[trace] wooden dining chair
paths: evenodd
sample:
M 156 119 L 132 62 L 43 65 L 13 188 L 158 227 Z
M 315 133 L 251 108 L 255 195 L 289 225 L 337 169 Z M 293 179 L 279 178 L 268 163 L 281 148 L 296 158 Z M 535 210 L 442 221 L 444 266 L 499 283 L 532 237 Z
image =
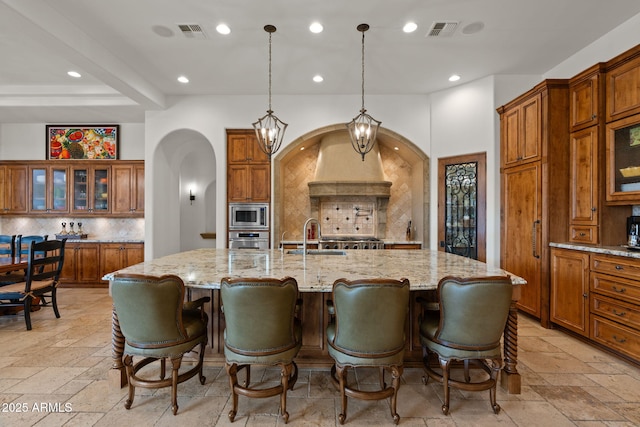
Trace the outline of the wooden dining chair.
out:
M 28 252 L 28 267 L 23 281 L 0 287 L 0 307 L 22 307 L 24 313 L 27 330 L 32 330 L 32 325 L 30 316 L 32 304 L 36 299 L 46 296 L 50 298 L 56 318 L 60 318 L 56 295 L 57 287 L 64 260 L 64 251 L 66 239 L 60 240 L 48 240 L 40 242 L 32 242 Z
M 32 242 L 40 242 L 48 240 L 48 235 L 27 235 L 26 236 L 20 235 L 16 236 L 16 255 L 18 254 L 23 255 L 27 255 Z
M 16 235 L 0 235 L 0 257 L 15 257 L 15 251 Z

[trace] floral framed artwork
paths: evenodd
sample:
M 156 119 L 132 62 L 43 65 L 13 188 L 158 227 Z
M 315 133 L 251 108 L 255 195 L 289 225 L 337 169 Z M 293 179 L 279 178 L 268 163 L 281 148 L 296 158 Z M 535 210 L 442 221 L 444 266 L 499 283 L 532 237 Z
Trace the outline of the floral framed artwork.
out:
M 75 160 L 113 160 L 118 158 L 119 133 L 119 125 L 46 125 L 46 160 L 66 159 Z

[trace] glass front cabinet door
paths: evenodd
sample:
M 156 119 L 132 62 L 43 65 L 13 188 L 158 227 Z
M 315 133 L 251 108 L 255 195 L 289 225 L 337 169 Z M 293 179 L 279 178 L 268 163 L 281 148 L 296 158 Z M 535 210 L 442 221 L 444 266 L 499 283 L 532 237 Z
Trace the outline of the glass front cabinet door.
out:
M 77 167 L 73 169 L 72 180 L 72 187 L 73 199 L 72 212 L 79 214 L 103 214 L 109 212 L 109 194 L 110 190 L 109 179 L 109 167 Z
M 634 116 L 618 120 L 607 125 L 607 192 L 606 199 L 608 204 L 624 204 L 628 205 L 640 203 L 640 117 Z
M 29 209 L 31 213 L 65 213 L 69 212 L 68 184 L 68 167 L 64 166 L 34 166 L 30 168 L 31 192 L 31 197 Z

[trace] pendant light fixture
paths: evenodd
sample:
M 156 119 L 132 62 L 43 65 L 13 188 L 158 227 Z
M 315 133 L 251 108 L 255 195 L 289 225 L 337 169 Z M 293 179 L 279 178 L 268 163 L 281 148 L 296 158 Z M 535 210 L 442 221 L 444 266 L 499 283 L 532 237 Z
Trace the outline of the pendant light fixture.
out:
M 350 135 L 352 145 L 355 151 L 362 155 L 362 162 L 365 158 L 365 155 L 371 151 L 375 143 L 377 132 L 381 123 L 366 113 L 364 102 L 364 45 L 365 33 L 369 28 L 369 24 L 359 24 L 356 29 L 362 33 L 362 106 L 359 115 L 346 125 Z
M 269 106 L 266 115 L 262 117 L 252 124 L 255 130 L 260 149 L 268 156 L 271 161 L 271 156 L 277 152 L 281 145 L 285 131 L 288 125 L 275 116 L 271 108 L 271 47 L 272 33 L 276 32 L 276 27 L 272 25 L 265 25 L 264 29 L 269 35 L 269 64 L 268 68 L 269 82 L 269 87 L 268 98 Z

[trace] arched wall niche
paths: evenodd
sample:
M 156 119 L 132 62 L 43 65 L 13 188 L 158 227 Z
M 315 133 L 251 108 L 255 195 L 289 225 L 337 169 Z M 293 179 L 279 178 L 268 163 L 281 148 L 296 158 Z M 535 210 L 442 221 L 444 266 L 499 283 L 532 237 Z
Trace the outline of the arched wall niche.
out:
M 411 240 L 421 241 L 424 247 L 429 246 L 429 188 L 429 157 L 415 144 L 401 135 L 389 129 L 380 128 L 377 137 L 385 175 L 385 179 L 392 182 L 391 191 L 387 213 L 387 229 L 385 233 L 385 240 L 405 241 L 409 219 L 412 225 Z M 282 240 L 302 240 L 302 227 L 306 219 L 313 213 L 317 212 L 309 197 L 308 182 L 314 179 L 320 143 L 324 136 L 345 130 L 344 124 L 340 123 L 319 128 L 302 135 L 283 148 L 274 158 L 272 166 L 273 181 L 272 204 L 272 247 L 277 247 Z M 360 155 L 353 150 L 353 162 L 361 162 Z

